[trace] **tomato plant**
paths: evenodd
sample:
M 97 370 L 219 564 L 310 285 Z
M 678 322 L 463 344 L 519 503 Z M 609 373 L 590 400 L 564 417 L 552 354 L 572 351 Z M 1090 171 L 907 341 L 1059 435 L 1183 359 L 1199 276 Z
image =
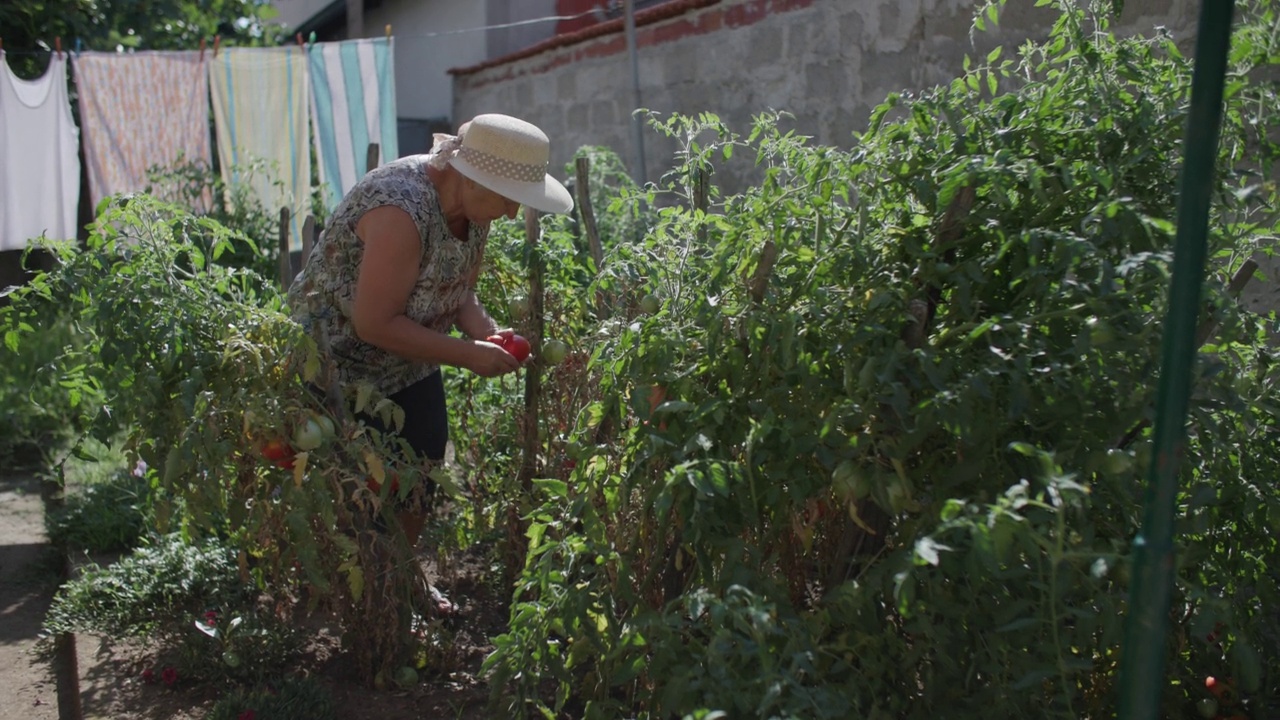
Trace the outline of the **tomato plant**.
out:
M 529 542 L 508 630 L 488 661 L 508 713 L 586 708 L 584 717 L 678 716 L 716 710 L 733 717 L 1103 717 L 1114 711 L 1115 677 L 1127 607 L 1129 546 L 1140 524 L 1168 277 L 1190 65 L 1167 36 L 1113 38 L 1103 10 L 1056 2 L 1062 16 L 1046 42 L 970 61 L 957 81 L 923 93 L 890 95 L 850 150 L 816 145 L 767 114 L 741 135 L 710 114 L 651 119 L 652 128 L 678 144 L 681 163 L 655 188 L 620 187 L 608 207 L 630 218 L 657 206 L 640 237 L 613 237 L 598 268 L 582 256 L 575 230 L 545 219 L 541 246 L 506 245 L 514 264 L 538 252 L 558 271 L 546 289 L 554 331 L 588 350 L 587 376 L 548 374 L 542 451 L 548 460 L 537 482 L 542 504 L 519 508 Z M 1242 23 L 1216 185 L 1207 309 L 1217 328 L 1202 354 L 1182 479 L 1177 577 L 1165 703 L 1174 718 L 1194 712 L 1206 670 L 1255 668 L 1247 702 L 1259 706 L 1280 665 L 1272 646 L 1280 619 L 1262 608 L 1280 598 L 1280 577 L 1259 557 L 1277 552 L 1271 529 L 1280 497 L 1266 482 L 1280 466 L 1271 440 L 1280 419 L 1264 398 L 1278 380 L 1265 338 L 1272 320 L 1243 310 L 1226 289 L 1228 278 L 1275 232 L 1274 187 L 1253 181 L 1244 159 L 1270 163 L 1272 142 L 1257 134 L 1279 106 L 1272 90 L 1247 81 L 1254 67 L 1272 63 L 1274 16 L 1263 12 Z M 1186 642 L 1226 615 L 1234 631 L 1217 658 Z M 702 177 L 752 176 L 758 179 L 737 193 L 710 187 L 707 213 L 697 210 Z

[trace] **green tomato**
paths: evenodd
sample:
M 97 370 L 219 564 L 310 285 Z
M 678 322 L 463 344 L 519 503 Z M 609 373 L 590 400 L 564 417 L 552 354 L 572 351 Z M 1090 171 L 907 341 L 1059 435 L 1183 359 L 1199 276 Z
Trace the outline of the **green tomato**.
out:
M 557 339 L 552 339 L 544 344 L 541 353 L 543 359 L 550 365 L 556 365 L 563 361 L 567 355 L 568 351 L 568 347 L 564 342 Z
M 1108 450 L 1106 456 L 1104 463 L 1104 468 L 1106 473 L 1112 475 L 1120 475 L 1129 472 L 1133 466 L 1134 460 L 1128 452 L 1114 448 Z
M 238 654 L 231 650 L 227 650 L 222 655 L 222 659 L 227 666 L 231 668 L 238 668 L 241 664 L 241 659 Z
M 518 295 L 509 300 L 508 307 L 511 318 L 518 319 L 528 316 L 531 311 L 531 305 L 530 301 L 526 296 Z
M 832 479 L 833 491 L 844 500 L 858 500 L 864 498 L 870 493 L 872 486 L 871 478 L 867 472 L 851 460 L 845 460 L 834 470 Z
M 1092 317 L 1085 323 L 1089 331 L 1091 344 L 1096 347 L 1100 346 L 1104 346 L 1110 343 L 1114 340 L 1114 331 L 1107 322 L 1096 317 Z
M 1197 710 L 1202 717 L 1207 718 L 1213 718 L 1217 715 L 1218 709 L 1218 705 L 1217 701 L 1211 698 L 1203 698 L 1197 702 Z
M 320 447 L 324 440 L 324 434 L 321 425 L 313 419 L 308 419 L 307 421 L 296 428 L 293 437 L 293 441 L 292 445 L 299 450 L 304 451 L 309 451 Z
M 639 308 L 643 314 L 652 315 L 660 311 L 660 301 L 654 294 L 646 294 L 639 300 Z
M 891 512 L 895 515 L 899 515 L 908 510 L 910 505 L 909 491 L 905 482 L 898 477 L 894 476 L 889 481 L 886 487 L 887 498 L 889 503 Z
M 326 415 L 318 415 L 316 419 L 321 429 L 323 438 L 326 440 L 331 439 L 336 436 L 336 428 L 332 419 Z
M 406 689 L 417 685 L 419 681 L 419 676 L 415 668 L 408 666 L 403 666 L 395 671 L 394 678 L 395 684 L 401 688 Z

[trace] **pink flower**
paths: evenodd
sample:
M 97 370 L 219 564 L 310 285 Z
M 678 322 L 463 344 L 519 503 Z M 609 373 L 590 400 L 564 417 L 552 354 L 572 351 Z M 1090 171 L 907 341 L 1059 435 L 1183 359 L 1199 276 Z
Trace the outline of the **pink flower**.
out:
M 156 684 L 156 676 L 154 670 L 149 668 L 143 670 L 141 677 L 144 683 L 149 684 Z
M 237 716 L 237 720 L 255 720 L 256 714 L 254 710 L 250 709 L 242 712 Z
M 217 617 L 217 612 L 213 610 L 204 612 L 204 620 L 206 625 L 212 626 L 216 625 Z
M 165 667 L 162 672 L 162 680 L 165 685 L 172 688 L 178 681 L 178 674 L 176 669 L 172 667 Z

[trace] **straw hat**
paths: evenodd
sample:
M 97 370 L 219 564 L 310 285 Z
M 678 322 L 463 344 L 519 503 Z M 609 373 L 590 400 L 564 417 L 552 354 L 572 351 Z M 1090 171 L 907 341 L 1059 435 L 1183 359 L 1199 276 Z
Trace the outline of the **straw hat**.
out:
M 459 146 L 448 160 L 460 173 L 487 188 L 511 200 L 543 212 L 566 213 L 573 209 L 573 198 L 562 184 L 547 173 L 550 155 L 549 141 L 545 133 L 531 123 L 503 114 L 483 114 L 477 116 L 463 126 Z

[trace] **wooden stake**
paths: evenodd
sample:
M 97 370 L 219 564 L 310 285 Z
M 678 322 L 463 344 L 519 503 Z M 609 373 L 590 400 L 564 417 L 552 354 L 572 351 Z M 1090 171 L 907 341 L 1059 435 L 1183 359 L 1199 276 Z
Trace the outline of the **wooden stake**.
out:
M 540 447 L 539 436 L 539 407 L 541 387 L 543 316 L 544 310 L 542 257 L 538 247 L 540 232 L 537 209 L 525 207 L 524 212 L 527 242 L 533 246 L 529 255 L 531 259 L 529 296 L 531 306 L 528 325 L 523 329 L 531 346 L 531 359 L 526 366 L 525 403 L 523 419 L 523 456 L 519 477 L 521 487 L 527 492 L 532 490 L 532 480 L 538 472 L 537 461 Z
M 305 267 L 317 236 L 317 225 L 315 216 L 309 213 L 304 222 L 302 230 L 302 245 L 300 266 Z
M 709 173 L 705 166 L 700 166 L 694 170 L 693 196 L 694 208 L 699 211 L 705 216 L 709 206 Z M 707 239 L 706 221 L 699 221 L 696 233 L 699 246 L 705 246 Z
M 595 264 L 595 269 L 597 274 L 602 271 L 603 259 L 603 252 L 590 195 L 589 179 L 590 157 L 582 156 L 575 160 L 577 200 L 588 241 L 589 252 Z
M 289 208 L 283 206 L 280 211 L 279 242 L 279 269 L 281 286 L 287 291 L 293 278 L 290 256 L 289 242 L 290 238 L 289 226 L 291 214 Z
M 60 36 L 55 36 L 55 52 L 57 57 L 61 58 L 62 53 L 61 40 Z
M 217 56 L 220 44 L 220 35 L 215 35 L 213 47 L 213 57 L 216 58 Z
M 206 39 L 201 37 L 199 48 L 199 61 L 203 63 L 205 54 L 206 44 Z

